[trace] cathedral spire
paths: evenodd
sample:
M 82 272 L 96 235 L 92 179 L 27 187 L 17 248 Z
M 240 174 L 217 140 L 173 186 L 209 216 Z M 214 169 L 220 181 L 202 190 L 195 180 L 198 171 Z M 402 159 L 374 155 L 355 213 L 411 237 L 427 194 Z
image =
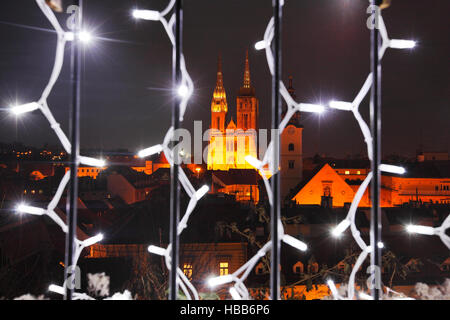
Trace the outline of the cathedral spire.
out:
M 254 89 L 251 85 L 250 68 L 249 64 L 248 49 L 246 51 L 245 61 L 244 78 L 243 85 L 240 89 L 239 92 L 239 96 L 254 96 L 255 94 Z
M 244 88 L 250 88 L 251 84 L 250 75 L 249 61 L 248 56 L 248 48 L 246 51 L 245 65 L 244 78 Z
M 221 88 L 223 88 L 223 81 L 222 64 L 222 58 L 221 53 L 219 53 L 217 65 L 217 76 L 216 89 Z
M 211 107 L 212 112 L 227 112 L 228 110 L 226 98 L 226 94 L 223 81 L 222 64 L 222 58 L 220 52 L 219 55 L 217 65 L 217 77 L 216 86 L 214 90 L 212 102 Z

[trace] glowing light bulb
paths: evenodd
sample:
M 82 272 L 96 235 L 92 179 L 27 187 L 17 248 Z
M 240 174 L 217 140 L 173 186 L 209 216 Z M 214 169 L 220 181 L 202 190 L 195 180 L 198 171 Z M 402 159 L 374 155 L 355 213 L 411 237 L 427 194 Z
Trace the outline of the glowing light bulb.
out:
M 358 295 L 360 299 L 367 300 L 373 300 L 373 297 L 363 292 L 359 292 Z
M 83 244 L 83 246 L 87 247 L 99 242 L 103 240 L 103 234 L 99 234 L 93 237 L 87 239 L 82 242 Z
M 97 159 L 89 157 L 81 156 L 79 156 L 79 159 L 80 163 L 81 163 L 88 166 L 97 167 L 104 167 L 106 164 L 105 160 L 101 159 Z
M 79 33 L 78 37 L 80 41 L 84 43 L 88 43 L 91 42 L 92 38 L 93 38 L 91 34 L 90 33 L 86 31 L 83 31 Z
M 416 233 L 426 235 L 433 235 L 435 234 L 435 230 L 433 227 L 416 225 L 408 225 L 406 228 L 406 230 L 410 233 Z
M 134 12 L 132 13 L 134 18 L 139 19 L 147 20 L 156 21 L 160 20 L 160 14 L 158 11 L 148 10 L 139 10 L 137 9 L 132 11 Z
M 399 49 L 411 49 L 415 47 L 416 46 L 416 42 L 412 40 L 407 40 L 391 39 L 389 43 L 390 48 Z
M 268 44 L 267 43 L 265 40 L 262 40 L 258 42 L 255 45 L 255 49 L 257 50 L 261 50 L 266 48 Z
M 31 102 L 33 103 L 29 103 L 12 107 L 10 109 L 11 112 L 16 115 L 20 115 L 26 113 L 31 112 L 40 108 L 40 105 L 36 102 Z
M 52 284 L 51 284 L 48 289 L 51 292 L 57 293 L 61 295 L 65 295 L 65 291 L 63 287 Z
M 330 289 L 332 293 L 336 300 L 339 296 L 339 295 L 336 287 L 334 282 L 330 279 L 327 282 L 327 284 Z
M 298 106 L 299 110 L 305 112 L 321 113 L 325 111 L 325 107 L 321 105 L 315 104 L 301 103 Z
M 17 206 L 16 210 L 21 213 L 24 213 L 34 215 L 42 215 L 46 214 L 47 211 L 44 209 L 36 207 L 29 206 L 25 204 L 21 204 Z
M 350 225 L 351 224 L 349 220 L 347 219 L 345 219 L 339 223 L 332 231 L 332 235 L 336 237 L 339 237 Z
M 177 92 L 180 97 L 185 98 L 189 96 L 189 88 L 185 85 L 183 84 L 179 86 Z
M 205 185 L 203 186 L 197 191 L 196 192 L 195 197 L 196 195 L 197 200 L 201 199 L 209 190 L 209 186 Z
M 399 174 L 403 174 L 407 171 L 402 167 L 393 165 L 384 164 L 380 164 L 379 168 L 380 168 L 381 171 L 390 173 Z
M 307 245 L 303 242 L 289 235 L 284 235 L 283 237 L 283 241 L 288 244 L 302 251 L 306 251 L 307 249 Z
M 162 256 L 164 256 L 166 254 L 166 250 L 160 247 L 154 246 L 155 245 L 151 245 L 148 247 L 148 251 L 151 253 L 156 254 Z
M 138 157 L 143 158 L 159 153 L 163 151 L 163 146 L 161 145 L 156 145 L 149 148 L 145 149 L 144 149 L 138 152 Z

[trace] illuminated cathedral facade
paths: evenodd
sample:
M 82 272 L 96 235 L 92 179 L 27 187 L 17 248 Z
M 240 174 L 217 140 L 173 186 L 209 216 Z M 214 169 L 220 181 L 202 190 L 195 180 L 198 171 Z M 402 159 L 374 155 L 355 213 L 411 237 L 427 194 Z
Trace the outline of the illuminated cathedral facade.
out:
M 219 56 L 218 62 L 216 86 L 214 90 L 211 105 L 211 120 L 207 164 L 208 170 L 223 170 L 227 171 L 231 169 L 254 169 L 251 165 L 244 160 L 247 155 L 257 158 L 257 136 L 258 122 L 259 102 L 255 94 L 255 90 L 251 84 L 250 69 L 248 55 L 248 50 L 245 57 L 245 63 L 243 85 L 239 90 L 236 102 L 236 122 L 231 118 L 227 123 L 228 105 L 224 84 L 221 57 Z

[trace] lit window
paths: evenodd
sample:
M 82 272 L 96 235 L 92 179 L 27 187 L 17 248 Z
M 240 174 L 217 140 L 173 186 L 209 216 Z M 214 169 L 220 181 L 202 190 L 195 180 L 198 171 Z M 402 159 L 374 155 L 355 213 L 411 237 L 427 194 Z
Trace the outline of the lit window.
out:
M 220 276 L 227 275 L 229 274 L 229 263 L 227 262 L 220 262 L 219 265 L 219 269 L 220 267 L 219 271 Z
M 193 271 L 193 267 L 192 264 L 185 263 L 183 266 L 183 272 L 188 279 L 191 280 L 192 280 Z
M 359 176 L 361 173 L 361 171 L 358 170 L 357 173 Z
M 349 175 L 350 173 L 350 171 L 346 170 L 345 173 L 345 175 Z

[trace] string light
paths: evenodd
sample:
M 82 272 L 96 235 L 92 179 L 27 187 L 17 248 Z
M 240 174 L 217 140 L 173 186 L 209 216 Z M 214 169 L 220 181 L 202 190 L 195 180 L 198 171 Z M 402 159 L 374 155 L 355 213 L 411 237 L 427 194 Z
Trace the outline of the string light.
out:
M 389 42 L 389 46 L 390 48 L 399 49 L 411 49 L 415 47 L 416 46 L 416 42 L 411 40 L 405 40 L 391 39 Z
M 313 104 L 301 103 L 299 104 L 298 105 L 298 110 L 302 112 L 323 113 L 325 109 L 324 106 L 316 104 Z
M 351 232 L 354 239 L 362 251 L 353 267 L 351 274 L 349 278 L 347 299 L 354 299 L 355 276 L 362 264 L 367 257 L 371 250 L 371 247 L 365 244 L 360 235 L 360 231 L 356 229 L 355 217 L 357 208 L 372 178 L 372 172 L 369 173 L 359 188 L 354 197 L 346 218 L 332 231 L 333 235 L 338 236 L 350 226 Z M 335 101 L 330 101 L 328 107 L 340 110 L 351 111 L 356 119 L 363 134 L 367 149 L 369 161 L 373 159 L 372 138 L 370 130 L 367 124 L 363 119 L 359 111 L 359 107 L 362 101 L 370 90 L 373 80 L 372 72 L 367 78 L 353 102 Z M 386 27 L 380 11 L 379 16 L 379 28 L 382 39 L 382 45 L 379 54 L 379 60 L 383 58 L 385 51 L 388 47 L 394 47 L 399 49 L 412 48 L 413 46 L 412 42 L 408 40 L 391 40 L 389 39 Z M 398 174 L 403 174 L 406 172 L 404 168 L 392 165 L 380 164 L 380 171 Z M 385 245 L 381 242 L 376 245 L 382 249 Z M 341 297 L 333 293 L 334 299 L 340 299 Z
M 158 247 L 153 245 L 152 245 L 148 247 L 148 251 L 151 253 L 158 255 L 163 256 L 166 254 L 166 250 L 163 248 Z
M 209 190 L 209 186 L 202 186 L 199 190 L 195 190 L 185 173 L 184 169 L 180 167 L 178 179 L 189 197 L 190 201 L 183 217 L 179 223 L 177 231 L 179 236 L 186 227 L 191 214 L 195 208 L 198 202 Z M 175 15 L 173 14 L 168 22 L 165 17 L 171 12 L 175 4 L 175 0 L 171 0 L 165 9 L 160 12 L 152 10 L 141 10 L 137 9 L 133 11 L 133 16 L 137 19 L 156 21 L 160 21 L 166 32 L 173 47 L 175 47 L 175 36 L 173 32 L 173 26 L 175 22 Z M 180 67 L 181 71 L 181 82 L 176 91 L 181 100 L 180 103 L 180 121 L 183 121 L 188 102 L 193 93 L 194 89 L 193 83 L 186 67 L 184 55 L 181 55 Z M 174 166 L 173 153 L 174 148 L 170 150 L 169 145 L 174 137 L 174 130 L 172 126 L 166 133 L 163 143 L 142 150 L 138 152 L 138 156 L 142 158 L 158 153 L 163 152 L 170 165 Z M 192 299 L 189 289 L 192 293 L 194 299 L 199 300 L 198 292 L 182 271 L 178 268 L 177 272 L 179 284 L 181 289 L 188 299 Z M 170 255 L 172 246 L 170 243 L 166 249 L 158 248 L 154 246 L 148 247 L 151 253 L 165 256 L 165 264 L 170 272 L 170 265 L 171 259 Z
M 83 31 L 79 33 L 79 40 L 85 43 L 87 43 L 91 42 L 92 38 L 92 36 L 89 32 L 85 31 Z
M 160 20 L 161 16 L 159 12 L 158 11 L 148 10 L 137 10 L 137 9 L 133 11 L 133 17 L 137 19 L 141 19 L 146 20 L 156 21 Z
M 189 88 L 185 85 L 180 85 L 177 92 L 178 92 L 178 95 L 182 98 L 184 98 L 188 97 L 189 93 Z
M 293 247 L 296 248 L 301 251 L 306 251 L 307 249 L 307 245 L 303 242 L 289 235 L 285 234 L 282 240 L 287 244 L 288 244 Z
M 402 167 L 393 165 L 383 164 L 379 164 L 381 165 L 379 167 L 381 171 L 390 173 L 399 174 L 401 175 L 405 174 L 406 170 Z
M 106 164 L 105 160 L 101 159 L 97 159 L 83 156 L 79 156 L 79 162 L 83 164 L 89 166 L 103 168 Z
M 267 43 L 263 40 L 258 42 L 255 44 L 255 49 L 257 50 L 261 50 L 266 48 L 267 47 Z
M 156 145 L 149 148 L 142 150 L 138 152 L 138 157 L 143 158 L 159 153 L 163 151 L 163 146 L 161 145 Z
M 39 109 L 49 123 L 50 126 L 53 130 L 67 153 L 71 154 L 71 143 L 60 127 L 60 125 L 55 119 L 48 105 L 47 100 L 53 89 L 56 82 L 60 75 L 64 61 L 64 50 L 67 41 L 73 41 L 75 37 L 72 32 L 65 32 L 62 28 L 53 12 L 44 0 L 36 0 L 37 5 L 49 21 L 55 30 L 57 35 L 57 41 L 55 59 L 54 64 L 49 81 L 43 92 L 39 101 L 12 107 L 11 112 L 16 115 L 20 115 L 31 112 Z M 64 221 L 56 214 L 55 210 L 70 179 L 70 171 L 67 171 L 62 179 L 54 196 L 46 209 L 30 206 L 26 204 L 20 204 L 16 207 L 16 211 L 20 213 L 43 216 L 46 215 L 59 225 L 64 233 L 68 233 L 68 228 Z M 74 267 L 76 266 L 80 255 L 83 249 L 101 241 L 103 237 L 102 233 L 82 241 L 75 237 Z M 104 167 L 106 164 L 104 160 L 81 156 L 76 160 L 80 163 L 90 166 Z M 53 285 L 49 287 L 51 291 L 64 294 L 64 288 Z M 80 41 L 88 41 L 92 37 L 87 33 L 80 33 L 79 38 Z
M 410 225 L 406 226 L 406 230 L 410 233 L 415 234 L 432 235 L 439 236 L 442 242 L 450 249 L 450 238 L 446 233 L 447 231 L 450 227 L 450 216 L 449 214 L 440 227 L 435 227 L 416 225 Z
M 350 220 L 346 219 L 345 219 L 339 223 L 337 227 L 332 230 L 332 232 L 333 236 L 338 237 L 350 226 L 351 222 Z
M 356 227 L 355 220 L 356 210 L 363 195 L 372 177 L 372 173 L 370 172 L 359 188 L 353 200 L 347 216 L 336 228 L 332 230 L 333 235 L 338 236 L 344 232 L 350 226 L 353 238 L 360 247 L 362 251 L 355 264 L 349 279 L 348 294 L 348 299 L 353 299 L 354 293 L 354 283 L 356 273 L 369 253 L 371 248 L 364 243 Z M 364 137 L 367 148 L 369 161 L 373 159 L 372 138 L 369 127 L 362 117 L 359 111 L 359 107 L 362 101 L 369 91 L 372 85 L 373 77 L 371 73 L 367 78 L 353 102 L 335 101 L 330 101 L 329 106 L 330 108 L 352 112 L 359 125 Z M 280 92 L 288 107 L 286 114 L 280 125 L 280 131 L 276 134 L 280 135 L 296 111 L 313 112 L 323 112 L 325 107 L 318 105 L 310 104 L 296 103 L 291 96 L 282 81 L 280 81 Z M 274 36 L 274 19 L 272 17 L 267 25 L 263 40 L 254 45 L 257 50 L 265 49 L 267 62 L 272 75 L 274 75 L 274 60 L 272 51 L 270 45 Z M 379 54 L 380 61 L 388 47 L 403 48 L 410 48 L 414 47 L 413 42 L 400 40 L 390 40 L 381 14 L 379 15 L 380 32 L 383 42 Z M 257 169 L 261 168 L 268 164 L 271 171 L 276 172 L 279 168 L 274 168 L 272 154 L 272 141 L 262 161 L 258 162 L 251 158 L 246 158 L 246 161 Z M 384 171 L 399 174 L 405 173 L 404 168 L 390 165 L 382 165 L 380 169 Z M 267 192 L 270 204 L 273 205 L 271 196 L 272 191 L 265 175 L 262 175 Z M 329 285 L 336 299 L 340 298 L 332 280 Z
M 32 102 L 27 104 L 16 106 L 10 108 L 10 111 L 17 116 L 26 113 L 31 112 L 40 108 L 40 104 L 36 102 Z
M 347 111 L 351 111 L 353 108 L 353 104 L 348 102 L 338 101 L 330 101 L 329 103 L 329 107 L 335 109 Z
M 47 210 L 40 208 L 29 206 L 25 204 L 21 204 L 17 206 L 16 211 L 20 213 L 24 213 L 34 215 L 38 215 L 40 216 L 46 214 Z

